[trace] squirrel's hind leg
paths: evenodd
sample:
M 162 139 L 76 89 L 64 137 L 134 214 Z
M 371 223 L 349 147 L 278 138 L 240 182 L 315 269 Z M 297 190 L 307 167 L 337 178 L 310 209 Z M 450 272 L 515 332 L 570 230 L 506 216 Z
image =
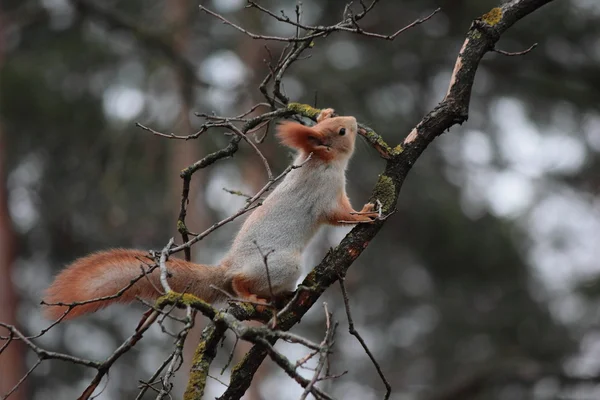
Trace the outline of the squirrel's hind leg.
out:
M 231 285 L 234 293 L 238 297 L 253 303 L 268 305 L 269 303 L 268 299 L 261 297 L 254 293 L 252 289 L 256 285 L 252 281 L 247 278 L 238 275 L 233 277 Z

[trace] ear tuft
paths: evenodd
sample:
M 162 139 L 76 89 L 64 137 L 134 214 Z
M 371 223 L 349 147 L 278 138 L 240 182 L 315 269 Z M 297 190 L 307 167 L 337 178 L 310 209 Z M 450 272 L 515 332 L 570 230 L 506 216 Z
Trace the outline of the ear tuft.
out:
M 303 125 L 295 122 L 287 121 L 283 121 L 277 127 L 277 136 L 283 145 L 295 149 L 304 151 L 308 153 L 312 152 L 316 144 L 320 142 L 322 134 L 312 128 Z
M 331 108 L 326 108 L 328 109 L 324 109 L 318 114 L 317 119 L 317 123 L 319 123 L 324 120 L 333 117 L 335 113 L 335 110 Z

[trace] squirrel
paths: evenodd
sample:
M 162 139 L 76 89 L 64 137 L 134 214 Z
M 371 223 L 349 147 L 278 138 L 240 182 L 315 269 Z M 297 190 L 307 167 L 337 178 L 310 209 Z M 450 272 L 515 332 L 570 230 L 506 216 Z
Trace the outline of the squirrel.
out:
M 353 116 L 334 116 L 334 109 L 323 109 L 318 116 L 316 125 L 309 127 L 296 122 L 284 121 L 278 125 L 276 135 L 282 144 L 298 152 L 294 163 L 302 167 L 290 171 L 260 206 L 249 215 L 236 236 L 229 251 L 218 266 L 202 265 L 171 257 L 166 264 L 169 274 L 168 281 L 173 291 L 190 293 L 210 303 L 226 299 L 226 294 L 255 303 L 267 304 L 279 295 L 286 295 L 292 292 L 301 273 L 301 256 L 308 243 L 322 224 L 336 225 L 374 221 L 378 216 L 374 204 L 368 203 L 358 212 L 353 209 L 345 190 L 345 171 L 354 150 L 358 128 L 356 120 Z M 46 292 L 44 303 L 50 305 L 44 310 L 47 317 L 57 319 L 63 316 L 68 306 L 51 304 L 67 304 L 87 302 L 71 309 L 64 319 L 69 319 L 92 312 L 114 303 L 131 303 L 138 297 L 150 300 L 160 297 L 160 271 L 156 268 L 137 281 L 118 297 L 90 302 L 86 301 L 114 295 L 140 276 L 147 253 L 142 251 L 125 249 L 113 249 L 90 254 L 76 260 L 59 274 Z M 263 256 L 268 252 L 268 276 Z

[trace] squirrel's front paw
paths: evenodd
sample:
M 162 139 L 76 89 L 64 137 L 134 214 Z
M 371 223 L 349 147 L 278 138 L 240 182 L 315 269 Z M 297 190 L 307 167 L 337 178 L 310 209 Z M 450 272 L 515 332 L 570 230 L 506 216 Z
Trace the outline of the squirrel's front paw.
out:
M 379 210 L 375 211 L 377 207 L 374 203 L 366 203 L 361 210 L 361 211 L 349 213 L 353 216 L 352 217 L 354 223 L 368 223 L 372 222 L 376 220 L 381 216 Z
M 375 204 L 371 203 L 366 203 L 368 204 L 365 204 L 360 212 L 360 215 L 368 218 L 372 220 L 374 220 L 380 217 L 380 213 L 377 209 L 376 211 L 377 206 Z

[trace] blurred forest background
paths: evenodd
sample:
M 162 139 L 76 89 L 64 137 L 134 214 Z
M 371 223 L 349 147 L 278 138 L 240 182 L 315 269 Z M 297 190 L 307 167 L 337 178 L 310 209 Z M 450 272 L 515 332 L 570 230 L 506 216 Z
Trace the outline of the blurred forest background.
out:
M 468 121 L 437 140 L 418 161 L 402 191 L 398 211 L 349 271 L 347 283 L 356 323 L 394 387 L 392 399 L 600 399 L 600 198 L 600 3 L 594 0 L 556 0 L 516 24 L 498 43 L 503 51 L 521 51 L 538 42 L 536 50 L 518 58 L 489 53 L 479 66 Z M 194 111 L 236 115 L 261 99 L 258 86 L 267 71 L 265 41 L 255 41 L 198 10 L 197 1 L 85 0 L 3 0 L 0 11 L 0 319 L 34 335 L 50 323 L 41 316 L 39 302 L 54 274 L 72 260 L 91 251 L 115 246 L 160 249 L 175 235 L 181 188 L 180 170 L 227 143 L 228 138 L 213 132 L 189 142 L 158 138 L 134 126 L 136 121 L 163 132 L 190 134 L 202 121 Z M 497 5 L 498 0 L 382 0 L 362 25 L 371 32 L 390 33 L 441 6 L 441 13 L 390 42 L 343 34 L 316 41 L 310 58 L 296 63 L 283 81 L 289 98 L 355 116 L 393 143 L 400 142 L 421 117 L 444 97 L 457 54 L 472 20 Z M 251 149 L 244 145 L 235 156 L 193 176 L 189 228 L 198 232 L 235 211 L 245 200 L 222 189 L 252 192 L 266 183 L 263 165 Z M 135 330 L 142 307 L 115 307 L 80 320 L 60 324 L 36 342 L 46 348 L 100 360 Z M 347 330 L 339 286 L 332 287 L 323 298 L 340 323 L 332 372 L 350 371 L 328 388 L 338 399 L 381 399 L 385 390 L 367 356 Z M 165 357 L 173 341 L 155 326 L 113 369 L 100 399 L 134 399 L 140 379 L 147 379 Z M 78 396 L 91 379 L 93 371 L 57 361 L 43 363 L 13 399 L 70 399 Z M 350 195 L 356 206 L 364 203 L 384 163 L 366 144 L 359 145 L 348 174 Z M 244 0 L 214 0 L 201 3 L 256 33 L 289 34 L 289 28 L 245 7 Z M 246 399 L 296 399 L 301 387 L 267 364 Z M 5 393 L 36 359 L 24 347 L 14 346 L 0 356 L 0 393 Z M 226 225 L 195 246 L 193 260 L 215 264 L 227 249 L 238 224 Z M 346 1 L 303 0 L 304 23 L 327 24 L 339 19 Z M 322 231 L 305 258 L 308 271 L 349 229 L 333 228 Z M 324 331 L 324 312 L 316 306 L 295 331 L 319 341 Z M 290 163 L 289 155 L 270 134 L 262 148 L 277 173 Z M 294 1 L 261 1 L 264 6 L 293 15 Z M 217 377 L 228 352 L 223 350 L 213 372 Z M 224 389 L 212 380 L 207 399 Z M 292 347 L 285 350 L 292 358 L 304 356 Z M 185 365 L 177 385 L 185 385 Z M 282 46 L 269 43 L 276 56 Z M 197 334 L 187 341 L 192 352 Z

